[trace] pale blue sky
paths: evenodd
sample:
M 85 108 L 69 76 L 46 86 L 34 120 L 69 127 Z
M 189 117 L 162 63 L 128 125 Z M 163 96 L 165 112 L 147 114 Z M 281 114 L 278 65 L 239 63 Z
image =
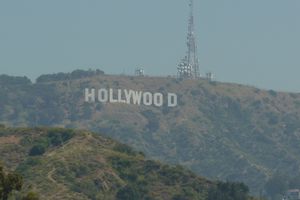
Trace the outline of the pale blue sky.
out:
M 185 41 L 187 29 L 188 7 L 188 0 L 19 0 L 0 0 L 0 74 L 25 75 L 33 79 L 42 73 L 66 72 L 78 69 L 99 68 L 110 74 L 133 73 L 134 67 L 143 66 L 149 75 L 159 75 L 176 74 L 176 67 L 181 58 L 185 55 L 186 47 Z M 261 88 L 300 92 L 300 0 L 195 0 L 195 19 L 198 43 L 198 50 L 201 72 L 213 71 L 216 75 L 218 81 L 235 82 L 257 86 Z

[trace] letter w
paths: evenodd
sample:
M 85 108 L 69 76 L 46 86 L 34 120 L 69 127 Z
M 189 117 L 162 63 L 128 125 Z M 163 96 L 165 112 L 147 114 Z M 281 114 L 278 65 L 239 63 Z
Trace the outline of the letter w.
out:
M 139 91 L 128 90 L 130 91 L 124 90 L 126 101 L 127 104 L 130 104 L 131 100 L 132 97 L 133 101 L 133 105 L 134 104 L 140 105 L 142 96 L 142 92 L 141 91 L 137 92 Z

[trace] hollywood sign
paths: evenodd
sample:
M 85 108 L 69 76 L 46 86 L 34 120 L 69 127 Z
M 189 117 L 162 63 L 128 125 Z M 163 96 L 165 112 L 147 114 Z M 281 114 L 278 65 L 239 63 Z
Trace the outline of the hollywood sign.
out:
M 110 89 L 112 88 L 107 89 L 103 88 L 99 89 L 98 90 L 94 89 L 85 88 L 85 102 L 95 102 L 97 101 L 103 103 L 120 103 L 140 105 L 161 107 L 161 106 L 165 105 L 169 107 L 173 107 L 177 106 L 177 95 L 174 93 L 168 93 L 165 95 L 161 93 L 153 93 L 149 92 L 137 91 L 129 89 Z

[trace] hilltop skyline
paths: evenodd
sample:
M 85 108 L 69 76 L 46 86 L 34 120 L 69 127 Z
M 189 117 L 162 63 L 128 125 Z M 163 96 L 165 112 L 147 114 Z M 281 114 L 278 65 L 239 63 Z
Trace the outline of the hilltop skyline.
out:
M 32 0 L 24 2 L 16 0 L 0 3 L 0 22 L 2 26 L 0 33 L 0 74 L 27 76 L 34 79 L 43 74 L 62 72 L 69 72 L 75 69 L 99 68 L 109 74 L 132 74 L 136 67 L 143 67 L 148 75 L 175 75 L 177 66 L 186 50 L 186 38 L 189 10 L 187 1 L 147 1 L 129 0 L 125 2 L 113 1 L 97 1 L 93 0 L 86 2 L 74 0 L 43 2 Z M 300 52 L 300 41 L 298 35 L 300 35 L 299 15 L 300 2 L 295 0 L 284 1 L 276 0 L 257 1 L 214 1 L 195 1 L 195 21 L 200 69 L 201 74 L 211 71 L 216 74 L 216 78 L 220 81 L 240 83 L 267 89 L 300 92 L 300 79 L 298 78 L 300 62 L 298 52 Z

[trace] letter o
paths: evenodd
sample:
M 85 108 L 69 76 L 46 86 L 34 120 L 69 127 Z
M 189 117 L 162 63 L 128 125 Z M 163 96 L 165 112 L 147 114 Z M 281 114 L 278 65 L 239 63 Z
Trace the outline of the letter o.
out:
M 108 91 L 105 89 L 99 89 L 98 92 L 98 101 L 102 102 L 103 103 L 107 102 L 108 100 Z
M 155 93 L 154 96 L 154 105 L 159 107 L 163 105 L 163 95 L 160 93 Z
M 143 93 L 143 104 L 147 106 L 153 105 L 152 104 L 152 94 L 150 92 L 147 92 Z

